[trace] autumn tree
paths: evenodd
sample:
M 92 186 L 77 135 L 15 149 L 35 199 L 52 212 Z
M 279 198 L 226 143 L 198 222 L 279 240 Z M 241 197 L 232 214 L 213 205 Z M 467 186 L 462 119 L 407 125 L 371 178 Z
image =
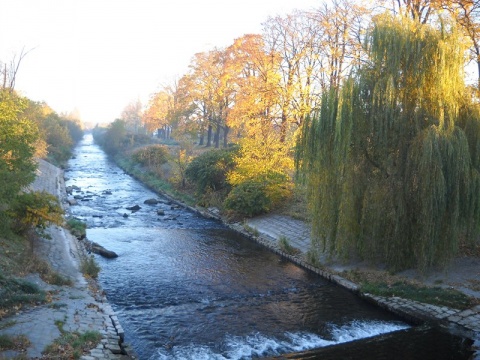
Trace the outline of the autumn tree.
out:
M 152 95 L 150 99 L 146 110 L 143 115 L 143 122 L 147 128 L 147 132 L 151 133 L 155 130 L 162 131 L 164 140 L 168 138 L 171 131 L 171 127 L 170 114 L 172 113 L 174 105 L 173 102 L 173 94 L 164 89 Z
M 146 130 L 142 121 L 142 105 L 139 99 L 138 101 L 133 101 L 128 104 L 123 110 L 121 114 L 120 119 L 124 121 L 127 130 L 134 134 L 144 134 Z
M 454 27 L 440 31 L 415 19 L 384 15 L 377 18 L 367 37 L 368 63 L 358 69 L 358 75 L 349 79 L 338 96 L 333 92 L 323 97 L 322 107 L 304 126 L 298 154 L 299 170 L 305 177 L 309 192 L 309 202 L 313 211 L 313 237 L 317 249 L 341 256 L 357 254 L 371 261 L 385 262 L 392 270 L 415 266 L 423 269 L 436 265 L 445 265 L 457 252 L 461 235 L 475 240 L 480 222 L 480 176 L 478 164 L 478 151 L 480 120 L 478 108 L 470 103 L 465 94 L 463 66 L 464 62 L 464 49 Z
M 469 39 L 471 43 L 470 52 L 471 50 L 472 59 L 477 63 L 477 87 L 480 91 L 480 1 L 476 0 L 442 0 L 441 2 L 442 8 L 447 10 Z
M 249 34 L 235 40 L 233 44 L 227 48 L 227 70 L 233 80 L 233 86 L 235 93 L 233 100 L 234 104 L 227 117 L 228 125 L 236 131 L 238 136 L 256 137 L 259 124 L 263 123 L 269 131 L 273 131 L 280 114 L 280 100 L 279 96 L 280 78 L 279 70 L 280 64 L 280 57 L 278 53 L 268 53 L 262 36 L 257 34 Z

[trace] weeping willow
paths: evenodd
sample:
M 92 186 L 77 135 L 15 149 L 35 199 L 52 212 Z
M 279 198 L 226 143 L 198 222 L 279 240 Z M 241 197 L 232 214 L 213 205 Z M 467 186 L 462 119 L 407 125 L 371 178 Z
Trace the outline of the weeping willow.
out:
M 371 261 L 385 263 L 392 269 L 415 267 L 423 269 L 437 265 L 445 266 L 458 250 L 459 238 L 463 236 L 474 239 L 479 232 L 480 208 L 480 116 L 477 108 L 466 95 L 463 68 L 464 62 L 462 42 L 453 28 L 436 28 L 406 19 L 384 15 L 377 18 L 366 42 L 369 60 L 356 74 L 346 81 L 341 90 L 325 94 L 319 111 L 305 121 L 299 141 L 297 155 L 297 167 L 307 184 L 309 205 L 314 219 L 312 233 L 315 246 L 322 251 L 339 256 L 347 257 L 358 255 Z

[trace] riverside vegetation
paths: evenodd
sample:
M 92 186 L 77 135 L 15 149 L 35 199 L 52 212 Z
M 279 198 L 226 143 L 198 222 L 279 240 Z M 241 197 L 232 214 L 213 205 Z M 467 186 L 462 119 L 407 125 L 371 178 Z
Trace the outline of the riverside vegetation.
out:
M 61 286 L 71 286 L 71 281 L 53 270 L 49 264 L 34 253 L 35 243 L 39 237 L 49 237 L 45 231 L 46 227 L 53 224 L 63 226 L 64 222 L 64 213 L 57 198 L 47 193 L 29 191 L 28 186 L 35 178 L 36 158 L 43 158 L 58 166 L 63 166 L 71 156 L 71 148 L 84 135 L 79 121 L 70 116 L 60 116 L 44 103 L 37 103 L 17 94 L 12 86 L 8 86 L 6 81 L 0 91 L 0 198 L 0 282 L 0 319 L 21 310 L 25 307 L 49 304 L 55 292 L 41 290 L 39 286 L 25 279 L 28 274 L 38 274 L 42 280 L 49 284 Z M 0 335 L 0 351 L 13 350 L 21 352 L 29 346 L 28 339 L 23 335 L 16 336 Z M 80 350 L 68 350 L 63 352 L 62 358 L 79 358 Z M 10 77 L 17 72 L 10 72 L 6 66 L 3 75 L 10 85 L 15 83 Z M 12 322 L 6 322 L 5 326 L 9 326 Z M 18 359 L 27 358 L 19 355 Z
M 145 112 L 130 108 L 106 128 L 96 127 L 95 139 L 124 169 L 158 191 L 167 192 L 189 204 L 219 209 L 226 219 L 239 219 L 281 209 L 301 216 L 312 223 L 313 249 L 308 255 L 310 263 L 318 264 L 319 252 L 347 260 L 360 258 L 394 272 L 408 268 L 425 270 L 445 266 L 462 251 L 479 257 L 480 205 L 480 114 L 478 86 L 467 86 L 464 71 L 467 50 L 472 50 L 478 62 L 478 22 L 473 14 L 478 14 L 478 4 L 459 2 L 426 2 L 425 7 L 410 1 L 392 2 L 393 9 L 374 5 L 370 10 L 352 1 L 338 1 L 314 11 L 273 18 L 265 22 L 262 34 L 244 35 L 228 47 L 194 55 L 188 72 L 178 82 L 177 87 L 165 89 L 154 95 Z M 46 281 L 63 283 L 61 275 L 55 275 L 43 261 L 32 256 L 32 244 L 49 223 L 63 224 L 61 208 L 48 194 L 22 192 L 35 177 L 35 157 L 45 158 L 60 167 L 71 156 L 70 148 L 83 135 L 79 121 L 70 115 L 60 116 L 45 104 L 34 102 L 17 94 L 13 87 L 19 63 L 0 71 L 4 80 L 0 92 L 0 280 L 0 317 L 25 305 L 48 302 L 50 296 L 21 279 L 27 272 L 39 272 Z M 369 292 L 413 294 L 395 283 L 375 285 Z M 383 277 L 358 272 L 350 275 L 365 286 Z M 152 144 L 150 133 L 159 128 L 164 144 Z M 375 13 L 378 8 L 387 9 L 383 14 Z M 288 239 L 283 239 L 283 246 L 288 250 Z

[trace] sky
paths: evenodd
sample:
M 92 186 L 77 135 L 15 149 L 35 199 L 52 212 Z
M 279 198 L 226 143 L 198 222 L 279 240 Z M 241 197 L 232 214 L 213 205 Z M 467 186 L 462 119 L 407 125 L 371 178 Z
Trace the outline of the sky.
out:
M 151 95 L 186 73 L 191 59 L 195 53 L 211 50 L 215 47 L 224 47 L 232 44 L 235 39 L 249 33 L 261 33 L 262 24 L 271 16 L 290 14 L 296 9 L 312 9 L 320 6 L 320 0 L 88 0 L 2 0 L 0 15 L 0 62 L 8 63 L 23 50 L 28 52 L 21 62 L 15 88 L 19 93 L 35 101 L 44 101 L 59 114 L 77 111 L 83 121 L 94 123 L 108 123 L 120 117 L 122 111 L 128 104 L 139 100 L 145 105 Z

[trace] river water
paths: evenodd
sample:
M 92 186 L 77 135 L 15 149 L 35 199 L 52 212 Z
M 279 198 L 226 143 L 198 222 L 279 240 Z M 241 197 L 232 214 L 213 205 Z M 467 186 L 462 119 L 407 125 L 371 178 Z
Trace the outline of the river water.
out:
M 108 159 L 103 151 L 94 143 L 91 135 L 87 134 L 77 147 L 66 174 L 66 186 L 77 185 L 78 205 L 71 207 L 71 214 L 87 223 L 87 237 L 120 255 L 111 261 L 97 256 L 101 269 L 99 280 L 126 333 L 126 341 L 131 344 L 141 359 L 246 359 L 271 356 L 340 344 L 384 334 L 394 334 L 389 337 L 415 344 L 416 334 L 405 338 L 414 329 L 398 318 L 365 302 L 347 291 L 281 258 L 270 251 L 230 230 L 218 222 L 205 219 L 189 211 L 172 205 L 126 174 Z M 452 359 L 461 359 L 461 340 L 449 338 L 447 346 L 452 352 Z M 418 340 L 419 346 L 429 355 L 438 345 Z M 338 351 L 347 351 L 355 358 L 370 358 L 354 356 L 359 350 L 340 345 Z M 151 198 L 162 200 L 157 206 L 145 205 L 144 201 Z M 138 204 L 142 209 L 133 212 L 125 208 Z M 387 350 L 385 356 L 390 359 L 396 358 L 394 352 Z M 338 354 L 328 358 L 347 358 Z M 434 335 L 430 342 L 438 341 Z

